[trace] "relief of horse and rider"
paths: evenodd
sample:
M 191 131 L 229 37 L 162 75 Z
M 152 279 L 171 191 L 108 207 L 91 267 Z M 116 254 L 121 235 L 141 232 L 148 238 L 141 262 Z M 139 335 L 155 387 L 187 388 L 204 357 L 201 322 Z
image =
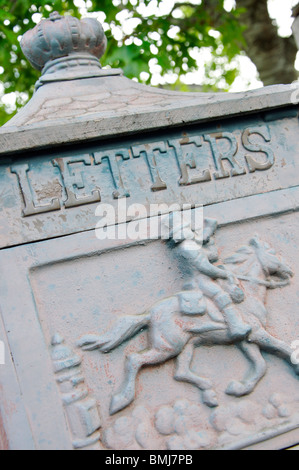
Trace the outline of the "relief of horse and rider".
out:
M 270 353 L 287 361 L 299 376 L 299 365 L 292 363 L 291 358 L 293 351 L 289 345 L 268 333 L 266 328 L 268 312 L 266 307 L 267 289 L 285 288 L 289 284 L 294 272 L 276 254 L 272 248 L 256 236 L 249 240 L 248 245 L 241 247 L 231 256 L 219 263 L 219 254 L 213 238 L 217 228 L 217 221 L 205 218 L 202 236 L 188 226 L 172 224 L 168 242 L 176 252 L 177 258 L 183 267 L 185 283 L 181 291 L 156 303 L 143 314 L 120 316 L 110 331 L 95 335 L 84 335 L 78 342 L 78 346 L 87 351 L 98 349 L 104 353 L 108 353 L 147 327 L 149 348 L 127 356 L 125 366 L 125 379 L 118 393 L 112 397 L 110 408 L 111 415 L 127 407 L 135 399 L 135 387 L 137 374 L 143 366 L 158 365 L 176 357 L 176 365 L 174 379 L 192 384 L 202 392 L 202 400 L 209 408 L 218 406 L 217 395 L 211 380 L 200 376 L 191 370 L 191 365 L 195 348 L 202 346 L 227 345 L 236 345 L 248 360 L 250 366 L 243 379 L 230 382 L 225 390 L 228 395 L 240 397 L 250 394 L 267 372 L 267 364 L 261 352 Z

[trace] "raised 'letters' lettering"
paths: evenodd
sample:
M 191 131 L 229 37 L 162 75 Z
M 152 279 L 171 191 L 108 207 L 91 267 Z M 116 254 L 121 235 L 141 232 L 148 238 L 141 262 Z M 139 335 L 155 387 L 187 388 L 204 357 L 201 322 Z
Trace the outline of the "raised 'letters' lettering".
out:
M 258 170 L 266 170 L 272 167 L 274 163 L 275 159 L 272 149 L 267 146 L 263 144 L 250 142 L 250 137 L 255 134 L 261 136 L 266 142 L 270 142 L 271 139 L 269 127 L 265 126 L 258 127 L 245 129 L 242 135 L 242 141 L 245 149 L 254 152 L 263 152 L 266 156 L 266 160 L 262 162 L 256 160 L 250 155 L 246 155 L 245 159 L 246 159 L 250 173 Z
M 144 152 L 149 169 L 151 177 L 153 184 L 151 187 L 151 191 L 157 191 L 167 189 L 167 185 L 161 178 L 157 167 L 156 158 L 155 152 L 158 151 L 162 153 L 166 153 L 167 151 L 165 142 L 155 142 L 155 143 L 133 146 L 132 149 L 133 155 L 135 158 L 140 156 Z
M 130 160 L 130 155 L 128 149 L 117 149 L 115 150 L 106 150 L 102 152 L 95 152 L 94 154 L 95 164 L 101 164 L 103 159 L 107 159 L 109 163 L 109 167 L 110 169 L 111 175 L 115 189 L 113 192 L 113 198 L 118 199 L 116 198 L 130 197 L 130 193 L 125 187 L 122 179 L 118 162 L 116 157 L 120 157 L 124 160 Z
M 85 187 L 84 179 L 82 170 L 79 172 L 72 167 L 73 164 L 78 163 L 82 163 L 85 165 L 91 165 L 92 163 L 91 159 L 92 157 L 88 154 L 74 157 L 60 158 L 53 160 L 53 165 L 58 167 L 60 170 L 63 182 L 66 190 L 67 198 L 64 204 L 66 208 L 74 207 L 94 202 L 101 202 L 100 190 L 93 190 L 91 195 L 87 196 L 87 195 L 80 197 L 74 193 L 74 188 L 80 189 L 84 189 Z
M 22 213 L 24 217 L 37 214 L 58 210 L 61 208 L 60 202 L 58 198 L 53 198 L 50 203 L 43 205 L 35 205 L 34 202 L 33 192 L 28 175 L 30 169 L 28 164 L 17 164 L 11 167 L 11 172 L 17 175 L 19 185 L 24 203 L 24 207 Z
M 123 174 L 127 174 L 127 181 L 132 181 L 131 172 L 134 159 L 141 157 L 145 164 L 138 175 L 134 175 L 134 191 L 149 191 L 174 190 L 174 185 L 185 186 L 203 183 L 255 172 L 267 170 L 273 166 L 275 157 L 270 145 L 271 137 L 269 128 L 264 125 L 245 129 L 236 135 L 236 132 L 217 132 L 209 134 L 195 135 L 187 133 L 178 137 L 172 137 L 162 141 L 144 143 L 118 148 L 102 149 L 83 154 L 62 156 L 52 161 L 53 180 L 59 172 L 59 184 L 49 192 L 37 189 L 37 171 L 33 171 L 33 160 L 30 168 L 27 163 L 19 163 L 11 166 L 11 172 L 17 175 L 19 186 L 24 203 L 23 217 L 61 209 L 63 205 L 68 208 L 102 201 L 100 187 L 105 195 L 110 193 L 114 199 L 130 197 L 130 192 Z M 146 174 L 148 170 L 151 184 L 146 185 Z M 39 201 L 47 200 L 44 205 Z
M 246 173 L 245 169 L 238 163 L 235 157 L 238 150 L 238 146 L 237 141 L 234 135 L 226 132 L 216 133 L 209 135 L 204 135 L 204 140 L 210 143 L 216 171 L 214 174 L 215 179 L 228 178 L 226 177 L 233 176 L 242 175 Z M 220 150 L 217 141 L 220 139 L 225 139 L 229 141 L 230 147 L 228 151 L 223 154 Z M 230 172 L 226 171 L 223 164 L 223 160 L 227 160 L 230 164 L 232 168 Z
M 182 139 L 172 139 L 168 141 L 170 147 L 174 148 L 176 157 L 180 171 L 181 171 L 181 177 L 178 183 L 183 186 L 202 182 L 211 181 L 211 175 L 209 169 L 206 169 L 201 172 L 199 172 L 198 176 L 191 178 L 188 172 L 188 167 L 195 170 L 196 166 L 194 152 L 187 152 L 184 156 L 183 148 L 184 142 L 182 142 Z M 201 136 L 197 137 L 188 139 L 185 144 L 193 144 L 197 147 L 202 147 L 202 140 Z

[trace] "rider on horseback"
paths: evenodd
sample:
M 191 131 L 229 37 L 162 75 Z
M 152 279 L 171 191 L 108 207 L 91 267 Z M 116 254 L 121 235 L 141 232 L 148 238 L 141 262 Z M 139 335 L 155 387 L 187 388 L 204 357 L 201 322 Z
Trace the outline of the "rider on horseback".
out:
M 191 283 L 196 285 L 196 289 L 199 289 L 203 295 L 212 300 L 222 313 L 232 338 L 245 338 L 251 331 L 251 327 L 243 321 L 238 310 L 232 302 L 239 303 L 244 299 L 244 293 L 236 284 L 236 279 L 233 274 L 212 264 L 218 260 L 218 252 L 212 239 L 217 227 L 217 221 L 210 219 L 204 219 L 203 240 L 201 240 L 197 232 L 192 230 L 190 226 L 173 223 L 170 237 L 178 246 L 179 253 L 188 264 L 189 270 L 191 267 L 192 279 Z M 231 295 L 224 291 L 216 281 L 218 279 L 227 279 L 233 288 Z

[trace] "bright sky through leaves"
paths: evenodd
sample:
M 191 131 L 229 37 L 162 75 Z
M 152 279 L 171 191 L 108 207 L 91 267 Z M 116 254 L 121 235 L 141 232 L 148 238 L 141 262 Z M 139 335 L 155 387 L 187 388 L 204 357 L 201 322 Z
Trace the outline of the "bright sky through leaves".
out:
M 175 84 L 180 77 L 180 82 L 186 85 L 207 85 L 207 64 L 215 62 L 218 66 L 209 70 L 213 77 L 212 79 L 219 89 L 228 89 L 232 92 L 243 91 L 250 89 L 261 87 L 262 83 L 258 78 L 256 67 L 245 54 L 235 56 L 230 62 L 226 61 L 225 57 L 212 55 L 209 47 L 193 48 L 188 52 L 195 65 L 192 72 L 188 72 L 188 64 L 181 61 L 179 66 L 172 68 L 165 60 L 167 73 L 161 73 L 162 68 L 155 56 L 161 61 L 164 57 L 157 48 L 159 40 L 159 33 L 155 31 L 147 33 L 148 37 L 153 40 L 149 47 L 148 53 L 152 53 L 152 58 L 148 61 L 149 66 L 148 71 L 140 71 L 140 63 L 134 69 L 134 58 L 136 54 L 136 47 L 143 44 L 140 38 L 135 33 L 135 37 L 130 37 L 138 24 L 142 21 L 137 18 L 131 18 L 132 11 L 125 9 L 116 14 L 119 25 L 106 22 L 106 14 L 102 12 L 89 13 L 86 9 L 92 6 L 91 0 L 74 0 L 73 4 L 79 8 L 82 16 L 96 17 L 103 25 L 104 29 L 110 34 L 109 30 L 111 26 L 112 37 L 121 43 L 124 37 L 124 45 L 121 50 L 115 47 L 112 39 L 112 55 L 110 50 L 109 60 L 105 61 L 108 67 L 112 57 L 114 60 L 119 59 L 119 54 L 123 53 L 125 69 L 127 63 L 131 63 L 130 78 L 137 77 L 145 82 L 149 83 L 150 74 L 152 74 L 150 82 L 152 86 Z M 298 0 L 268 0 L 269 13 L 279 27 L 279 35 L 286 37 L 290 36 L 292 23 L 291 10 L 298 2 Z M 138 11 L 142 17 L 151 14 L 158 16 L 167 15 L 175 3 L 179 3 L 184 0 L 162 0 L 157 7 L 157 1 L 153 0 L 147 2 L 148 6 L 137 0 L 130 0 L 133 10 Z M 21 103 L 26 101 L 27 94 L 26 81 L 20 91 L 12 85 L 11 89 L 19 93 L 7 91 L 7 94 L 1 97 L 1 102 L 6 106 L 6 111 L 11 112 L 15 109 L 16 97 Z M 32 5 L 30 14 L 33 15 L 33 22 L 38 23 L 42 17 L 36 6 Z M 229 13 L 235 6 L 235 0 L 224 0 L 224 7 Z M 176 25 L 167 30 L 167 35 L 170 39 L 175 37 L 179 29 Z M 215 35 L 215 39 L 221 34 L 210 29 L 207 37 Z M 183 13 L 179 9 L 174 12 L 173 18 L 179 18 Z M 111 0 L 111 6 L 120 4 L 121 0 Z M 189 0 L 190 4 L 200 5 L 200 0 Z M 224 76 L 227 71 L 231 76 L 230 81 Z M 3 92 L 3 87 L 0 81 L 0 97 Z M 4 27 L 9 25 L 9 20 L 4 20 Z M 148 56 L 144 55 L 141 61 L 146 61 Z M 297 68 L 299 71 L 299 60 L 297 60 Z M 179 77 L 180 69 L 184 75 Z M 24 18 L 24 24 L 29 19 Z M 182 42 L 180 48 L 186 45 Z M 16 71 L 22 77 L 22 72 Z M 236 78 L 235 72 L 239 73 Z M 46 10 L 51 8 L 45 6 Z M 131 49 L 135 47 L 135 51 Z
M 291 27 L 293 20 L 292 15 L 292 9 L 298 2 L 298 0 L 269 0 L 269 10 L 271 17 L 278 23 L 280 35 L 286 37 L 292 35 Z M 237 77 L 230 90 L 232 92 L 243 91 L 256 88 L 263 86 L 262 82 L 258 79 L 255 65 L 245 56 L 240 56 L 237 60 L 240 71 L 239 77 Z M 210 59 L 210 53 L 206 50 L 201 50 L 196 55 L 199 67 L 198 71 L 189 73 L 181 79 L 183 83 L 189 84 L 201 84 L 204 76 L 204 70 L 200 68 L 200 64 Z M 158 9 L 153 0 L 147 7 L 140 8 L 141 13 L 151 14 L 156 13 L 157 15 L 166 13 L 171 9 L 175 2 L 174 0 L 163 0 Z M 154 74 L 151 84 L 154 85 L 173 83 L 178 79 L 177 74 L 168 74 L 163 77 L 159 74 L 159 67 L 152 66 Z M 130 35 L 134 27 L 135 19 L 128 19 L 126 12 L 122 12 L 117 19 L 122 20 L 125 34 Z M 92 16 L 86 12 L 84 0 L 75 0 L 74 2 L 81 10 L 83 16 Z M 235 5 L 235 0 L 225 0 L 225 10 L 230 11 Z M 121 39 L 122 33 L 119 28 L 115 28 L 114 33 L 116 39 Z M 105 15 L 101 14 L 93 14 L 91 15 L 97 17 L 100 22 L 104 23 L 105 19 Z M 299 71 L 299 57 L 296 66 Z

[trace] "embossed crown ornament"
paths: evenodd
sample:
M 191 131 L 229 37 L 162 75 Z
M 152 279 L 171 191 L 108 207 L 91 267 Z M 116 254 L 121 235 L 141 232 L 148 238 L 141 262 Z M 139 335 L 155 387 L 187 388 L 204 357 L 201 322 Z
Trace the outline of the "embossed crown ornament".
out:
M 42 70 L 48 61 L 57 59 L 68 56 L 72 54 L 85 53 L 92 55 L 99 59 L 105 51 L 107 42 L 102 26 L 96 19 L 89 18 L 79 19 L 70 16 L 62 17 L 56 12 L 52 12 L 49 19 L 44 19 L 33 29 L 25 33 L 21 42 L 22 51 L 35 69 Z
M 44 19 L 34 28 L 25 33 L 21 42 L 21 47 L 24 54 L 34 68 L 42 71 L 42 76 L 36 85 L 36 89 L 48 82 L 94 77 L 99 76 L 120 74 L 120 70 L 113 70 L 109 72 L 102 70 L 99 61 L 106 49 L 107 41 L 102 25 L 95 19 L 91 18 L 85 18 L 80 20 L 71 16 L 62 17 L 58 12 L 53 12 L 48 19 Z

